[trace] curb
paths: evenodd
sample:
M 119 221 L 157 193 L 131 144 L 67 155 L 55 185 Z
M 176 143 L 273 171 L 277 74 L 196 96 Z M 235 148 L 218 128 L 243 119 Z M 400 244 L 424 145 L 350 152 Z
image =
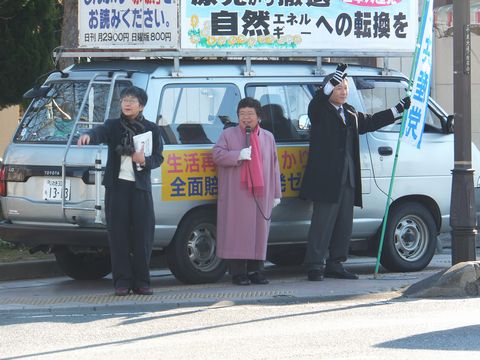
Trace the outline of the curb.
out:
M 55 260 L 28 260 L 30 261 L 25 261 L 6 263 L 0 263 L 0 281 L 20 280 L 27 279 L 32 279 L 57 276 L 63 276 L 64 274 L 58 266 Z
M 64 272 L 59 267 L 55 259 L 46 259 L 44 260 L 27 260 L 12 262 L 0 262 L 0 281 L 6 281 L 23 280 L 45 278 L 62 276 L 66 276 Z M 161 269 L 168 268 L 165 257 L 163 256 L 152 256 L 150 265 L 150 269 Z
M 462 262 L 455 265 L 423 280 L 410 286 L 404 292 L 404 296 L 409 297 L 427 298 L 446 297 L 476 297 L 480 295 L 480 261 L 470 261 L 468 262 Z

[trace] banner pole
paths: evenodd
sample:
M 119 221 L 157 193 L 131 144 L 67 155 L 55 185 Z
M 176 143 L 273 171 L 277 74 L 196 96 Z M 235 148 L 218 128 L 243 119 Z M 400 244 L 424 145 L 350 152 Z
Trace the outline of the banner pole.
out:
M 374 272 L 374 279 L 377 278 L 383 246 L 385 236 L 386 228 L 388 217 L 389 209 L 391 201 L 391 196 L 393 189 L 394 181 L 399 154 L 400 150 L 400 140 L 403 135 L 405 127 L 405 119 L 408 111 L 404 111 L 402 118 L 402 122 L 401 129 L 399 133 L 392 170 L 392 174 L 390 180 L 389 189 L 387 197 L 380 238 L 375 269 Z M 418 32 L 417 37 L 415 53 L 413 65 L 417 64 L 418 59 L 421 46 L 420 41 L 421 35 L 423 31 L 421 31 L 425 25 L 426 18 L 427 4 L 432 0 L 426 0 L 423 5 L 422 18 L 422 22 Z M 407 93 L 410 93 L 413 83 L 412 79 L 414 72 L 416 66 L 412 66 L 409 78 L 408 88 Z

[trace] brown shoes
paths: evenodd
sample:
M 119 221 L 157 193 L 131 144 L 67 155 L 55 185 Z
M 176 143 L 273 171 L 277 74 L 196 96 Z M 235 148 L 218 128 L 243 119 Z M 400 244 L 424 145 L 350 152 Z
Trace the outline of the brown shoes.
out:
M 117 287 L 119 288 L 115 288 L 115 296 L 126 296 L 130 293 L 130 289 L 125 287 Z
M 133 293 L 137 295 L 153 295 L 153 290 L 149 287 L 143 287 L 139 288 L 135 288 L 133 289 Z

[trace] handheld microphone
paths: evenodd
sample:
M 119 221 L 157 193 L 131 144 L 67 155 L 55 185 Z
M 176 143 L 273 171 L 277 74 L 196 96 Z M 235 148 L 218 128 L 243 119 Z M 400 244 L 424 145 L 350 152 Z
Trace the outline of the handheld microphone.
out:
M 251 128 L 250 126 L 246 126 L 245 131 L 246 129 L 246 147 L 248 148 L 250 146 L 250 142 Z

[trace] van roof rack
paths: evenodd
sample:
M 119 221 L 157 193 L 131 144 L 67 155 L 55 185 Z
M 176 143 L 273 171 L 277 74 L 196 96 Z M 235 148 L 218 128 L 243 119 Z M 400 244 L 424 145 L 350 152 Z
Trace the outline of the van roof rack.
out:
M 343 58 L 380 57 L 385 58 L 385 54 L 378 51 L 352 52 L 333 50 L 294 50 L 270 49 L 261 51 L 255 50 L 240 50 L 231 51 L 218 49 L 210 50 L 195 49 L 191 50 L 153 49 L 140 49 L 136 48 L 128 49 L 94 48 L 69 48 L 57 47 L 53 52 L 56 62 L 61 58 L 69 58 L 112 59 L 124 59 L 129 60 L 156 59 L 171 60 L 173 65 L 171 76 L 176 77 L 180 76 L 180 60 L 198 60 L 245 61 L 244 76 L 254 76 L 252 69 L 252 60 L 261 61 L 279 61 L 283 62 L 296 61 L 306 61 L 317 62 L 312 74 L 317 76 L 327 74 L 322 67 L 322 61 L 330 62 L 330 58 Z M 387 57 L 395 56 L 400 57 L 407 56 L 407 53 L 389 53 Z
M 58 56 L 70 58 L 75 57 L 83 58 L 87 57 L 128 58 L 135 58 L 146 57 L 150 58 L 175 57 L 185 58 L 206 57 L 211 57 L 216 58 L 220 57 L 227 58 L 263 58 L 280 57 L 293 58 L 332 57 L 398 57 L 411 56 L 411 53 L 399 52 L 389 52 L 386 55 L 385 51 L 371 49 L 367 51 L 349 51 L 334 49 L 315 50 L 301 49 L 267 49 L 259 51 L 258 49 L 236 50 L 210 49 L 175 50 L 173 49 L 142 49 L 134 48 L 128 49 L 124 48 L 120 49 L 110 48 L 67 48 L 59 47 L 53 50 L 55 58 Z
M 90 58 L 129 59 L 133 60 L 138 59 L 151 58 L 171 59 L 173 62 L 172 76 L 180 76 L 180 59 L 208 59 L 215 60 L 217 59 L 237 61 L 245 61 L 246 67 L 244 74 L 246 76 L 253 76 L 252 65 L 252 60 L 287 61 L 316 60 L 316 67 L 314 71 L 314 75 L 323 75 L 326 73 L 322 69 L 322 55 L 317 51 L 296 51 L 292 50 L 286 51 L 264 51 L 260 56 L 258 51 L 221 51 L 203 50 L 183 51 L 152 49 L 145 50 L 139 49 L 99 49 L 69 48 L 57 47 L 53 52 L 56 62 L 61 58 Z M 329 53 L 328 58 L 333 57 L 332 53 Z

